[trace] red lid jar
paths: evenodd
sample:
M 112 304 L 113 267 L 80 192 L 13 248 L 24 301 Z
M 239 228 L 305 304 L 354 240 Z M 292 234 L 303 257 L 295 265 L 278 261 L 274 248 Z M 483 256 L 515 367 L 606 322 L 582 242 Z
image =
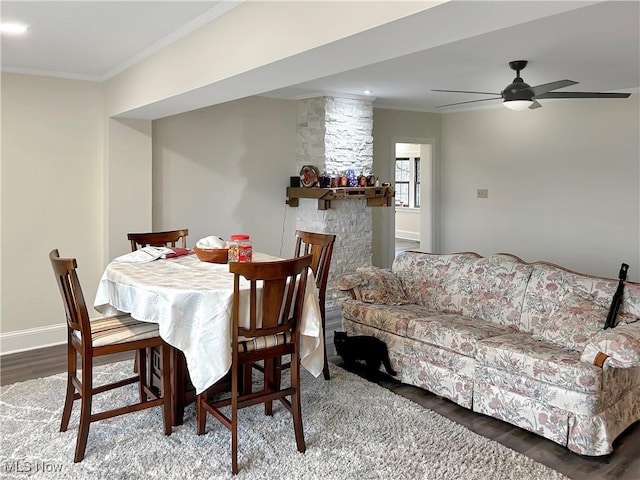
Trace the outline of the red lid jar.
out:
M 252 246 L 249 235 L 243 234 L 234 234 L 236 235 L 231 235 L 230 240 L 228 256 L 228 262 L 234 262 L 247 263 L 252 261 Z

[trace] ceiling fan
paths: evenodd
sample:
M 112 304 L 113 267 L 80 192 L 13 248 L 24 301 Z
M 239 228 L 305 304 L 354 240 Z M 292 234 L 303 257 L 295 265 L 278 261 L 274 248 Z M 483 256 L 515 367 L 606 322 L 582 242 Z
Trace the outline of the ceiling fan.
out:
M 457 93 L 466 93 L 477 94 L 494 95 L 497 97 L 455 103 L 437 106 L 436 108 L 494 100 L 502 98 L 506 107 L 515 110 L 535 109 L 542 106 L 537 100 L 542 99 L 575 98 L 627 98 L 631 95 L 627 93 L 570 92 L 554 92 L 554 90 L 577 84 L 578 82 L 567 80 L 561 80 L 532 87 L 523 81 L 520 75 L 520 71 L 526 67 L 528 61 L 524 60 L 509 61 L 510 68 L 516 72 L 516 78 L 499 93 L 434 89 L 431 91 Z

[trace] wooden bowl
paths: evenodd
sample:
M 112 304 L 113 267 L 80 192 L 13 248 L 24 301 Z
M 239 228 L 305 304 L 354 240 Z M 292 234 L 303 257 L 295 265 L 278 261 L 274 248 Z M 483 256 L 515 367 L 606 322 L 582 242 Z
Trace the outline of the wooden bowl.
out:
M 195 247 L 193 249 L 200 261 L 212 263 L 216 263 L 225 264 L 228 262 L 228 248 L 218 249 L 207 249 Z

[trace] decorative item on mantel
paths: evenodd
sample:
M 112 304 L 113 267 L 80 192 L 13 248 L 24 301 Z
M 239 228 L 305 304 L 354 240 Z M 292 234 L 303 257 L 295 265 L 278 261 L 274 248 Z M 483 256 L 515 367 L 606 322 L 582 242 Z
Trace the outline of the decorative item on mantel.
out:
M 319 171 L 316 166 L 310 165 L 304 165 L 300 172 L 300 181 L 303 187 L 307 187 L 308 188 L 313 187 L 318 184 L 319 178 Z
M 320 188 L 330 188 L 331 184 L 331 176 L 325 172 L 324 172 L 320 175 L 319 180 L 319 184 Z
M 358 181 L 354 170 L 349 168 L 346 172 L 347 182 L 347 186 L 351 187 L 355 187 L 358 185 Z
M 362 187 L 366 187 L 367 185 L 367 176 L 363 174 L 358 176 L 357 180 L 358 186 Z
M 345 172 L 339 176 L 338 186 L 341 187 L 348 187 L 348 178 Z

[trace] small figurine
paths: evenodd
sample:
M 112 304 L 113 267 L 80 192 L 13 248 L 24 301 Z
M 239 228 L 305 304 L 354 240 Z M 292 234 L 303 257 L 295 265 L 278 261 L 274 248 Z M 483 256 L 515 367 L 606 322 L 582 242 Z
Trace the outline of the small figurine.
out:
M 356 187 L 358 183 L 358 181 L 355 173 L 353 169 L 348 169 L 346 172 L 347 182 L 349 187 Z

